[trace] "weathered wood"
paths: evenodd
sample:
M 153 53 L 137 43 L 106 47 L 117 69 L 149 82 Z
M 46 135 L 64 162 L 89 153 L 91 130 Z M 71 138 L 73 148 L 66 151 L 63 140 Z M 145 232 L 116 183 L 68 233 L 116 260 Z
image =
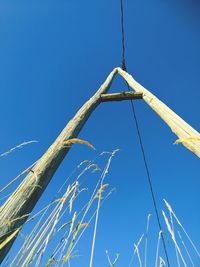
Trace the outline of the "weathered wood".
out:
M 136 92 L 142 92 L 144 101 L 160 116 L 171 129 L 179 138 L 182 144 L 200 158 L 200 134 L 180 117 L 174 112 L 166 105 L 150 92 L 136 81 L 133 78 L 133 77 L 126 72 L 121 69 L 122 68 L 117 68 L 118 73 L 123 77 L 132 89 Z
M 52 178 L 57 169 L 68 152 L 70 148 L 63 145 L 65 141 L 77 137 L 82 128 L 91 114 L 97 106 L 107 98 L 108 101 L 118 100 L 123 96 L 119 94 L 111 95 L 105 95 L 109 89 L 113 79 L 118 72 L 135 92 L 134 97 L 142 97 L 145 101 L 168 125 L 172 130 L 181 140 L 181 141 L 187 148 L 200 157 L 200 134 L 189 125 L 181 118 L 155 96 L 133 79 L 133 77 L 120 68 L 115 68 L 110 74 L 100 88 L 91 99 L 88 100 L 76 114 L 72 120 L 67 125 L 55 141 L 38 161 L 31 171 L 16 190 L 0 209 L 0 245 L 8 237 L 14 233 L 18 234 L 19 231 L 27 219 L 24 215 L 31 213 L 31 212 L 42 194 Z M 16 237 L 16 235 L 4 248 L 0 250 L 0 263 L 2 262 L 13 243 Z M 133 95 L 125 93 L 127 94 L 123 98 L 130 99 Z
M 120 101 L 125 100 L 131 100 L 142 99 L 142 93 L 138 92 L 122 92 L 120 93 L 104 94 L 101 95 L 101 102 Z
M 102 94 L 107 92 L 117 71 L 115 68 L 107 78 L 100 88 L 94 95 L 93 97 L 88 100 L 76 114 L 74 117 L 67 125 L 60 134 L 55 141 L 38 161 L 31 171 L 20 185 L 0 209 L 0 244 L 16 230 L 16 235 L 18 234 L 17 229 L 22 227 L 28 217 L 23 217 L 22 216 L 31 212 L 42 194 L 52 178 L 54 174 L 69 150 L 71 148 L 64 146 L 64 141 L 77 137 L 82 128 L 93 111 L 100 103 L 100 98 Z M 0 263 L 2 262 L 13 243 L 16 237 L 16 236 L 5 246 L 0 251 Z M 22 217 L 22 219 L 15 219 Z

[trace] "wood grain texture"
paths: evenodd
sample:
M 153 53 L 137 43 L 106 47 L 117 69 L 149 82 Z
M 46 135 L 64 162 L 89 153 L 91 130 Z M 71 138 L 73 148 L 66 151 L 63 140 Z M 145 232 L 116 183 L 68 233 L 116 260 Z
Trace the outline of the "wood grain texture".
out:
M 30 214 L 34 207 L 55 173 L 59 166 L 70 149 L 70 146 L 66 147 L 63 143 L 70 139 L 76 138 L 91 114 L 100 103 L 101 94 L 105 93 L 108 91 L 113 79 L 117 72 L 115 68 L 109 75 L 98 91 L 94 95 L 94 96 L 87 101 L 76 114 L 73 118 L 66 126 L 54 142 L 39 160 L 16 190 L 0 209 L 0 244 L 4 242 L 16 229 L 21 228 L 29 216 L 24 216 L 24 214 Z M 5 246 L 0 251 L 0 263 L 2 262 L 13 243 L 17 235 L 15 235 L 13 239 Z M 21 217 L 21 219 L 15 219 Z
M 94 110 L 102 101 L 101 95 L 106 98 L 110 97 L 105 95 L 109 89 L 113 79 L 117 73 L 123 77 L 132 89 L 136 92 L 135 96 L 142 97 L 147 104 L 164 120 L 171 129 L 179 138 L 185 147 L 187 148 L 199 157 L 200 157 L 200 134 L 174 112 L 166 105 L 144 87 L 134 80 L 132 76 L 120 68 L 115 68 L 109 75 L 97 92 L 85 103 L 63 130 L 54 142 L 38 161 L 20 185 L 0 209 L 0 246 L 8 238 L 12 235 L 14 236 L 10 242 L 0 250 L 0 263 L 2 262 L 13 243 L 18 233 L 17 229 L 20 229 L 26 221 L 31 212 L 61 163 L 72 146 L 65 146 L 64 143 L 70 139 L 76 138 L 83 127 Z M 113 96 L 111 96 L 110 100 L 113 100 Z M 121 100 L 119 95 L 116 97 Z M 124 96 L 127 100 L 127 96 Z
M 127 91 L 129 92 L 114 93 L 110 94 L 102 94 L 101 97 L 101 102 L 120 101 L 127 100 L 133 100 L 142 99 L 142 93 L 138 92 L 131 92 Z
M 172 110 L 165 104 L 161 101 L 154 95 L 136 81 L 135 81 L 131 75 L 124 71 L 120 68 L 117 68 L 118 73 L 123 77 L 132 89 L 136 92 L 142 92 L 144 101 L 156 112 L 178 137 L 183 145 L 192 152 L 199 157 L 200 157 L 200 136 L 199 132 L 194 129 Z

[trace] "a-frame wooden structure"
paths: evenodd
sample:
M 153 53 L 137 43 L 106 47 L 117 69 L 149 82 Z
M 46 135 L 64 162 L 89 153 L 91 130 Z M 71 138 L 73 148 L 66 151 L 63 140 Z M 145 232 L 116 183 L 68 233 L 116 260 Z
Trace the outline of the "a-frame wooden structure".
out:
M 70 147 L 63 146 L 68 139 L 76 138 L 91 114 L 100 103 L 107 101 L 113 101 L 135 99 L 143 99 L 166 123 L 177 136 L 179 138 L 177 142 L 180 142 L 193 153 L 200 157 L 200 134 L 168 107 L 150 92 L 132 78 L 133 77 L 120 68 L 115 68 L 109 75 L 105 81 L 94 95 L 86 102 L 69 122 L 54 142 L 38 161 L 19 186 L 0 209 L 0 264 L 7 254 L 23 225 L 47 186 L 48 185 L 63 159 L 64 159 L 70 148 Z M 107 93 L 116 74 L 120 74 L 133 90 L 133 93 L 128 92 L 124 93 L 108 94 Z

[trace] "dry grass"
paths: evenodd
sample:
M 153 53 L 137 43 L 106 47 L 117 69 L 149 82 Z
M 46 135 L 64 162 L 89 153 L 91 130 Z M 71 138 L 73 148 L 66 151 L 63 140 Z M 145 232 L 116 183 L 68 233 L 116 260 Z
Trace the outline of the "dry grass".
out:
M 185 143 L 189 142 L 190 141 L 200 141 L 200 136 L 192 136 L 194 137 L 181 138 L 177 139 L 174 143 L 174 144 Z
M 16 146 L 11 148 L 7 151 L 0 154 L 0 157 L 3 157 L 8 155 L 14 151 L 18 149 L 20 149 L 27 145 L 34 143 L 36 143 L 39 141 L 33 140 L 29 141 L 26 141 L 18 145 L 16 145 Z
M 32 215 L 26 222 L 26 224 L 32 223 L 31 231 L 25 235 L 21 229 L 16 229 L 4 242 L 0 244 L 0 250 L 13 238 L 20 232 L 22 243 L 21 247 L 12 260 L 9 258 L 9 266 L 18 266 L 22 267 L 31 266 L 37 267 L 42 266 L 48 267 L 53 266 L 70 266 L 72 259 L 77 256 L 76 249 L 80 241 L 89 227 L 91 228 L 91 222 L 94 221 L 93 238 L 92 238 L 90 258 L 90 267 L 95 266 L 94 260 L 95 244 L 100 213 L 100 209 L 105 200 L 112 194 L 113 190 L 107 192 L 109 186 L 105 181 L 112 160 L 118 150 L 111 152 L 103 152 L 99 156 L 108 156 L 107 162 L 102 172 L 98 165 L 92 160 L 86 160 L 80 163 L 65 181 L 49 204 L 38 212 Z M 163 211 L 163 217 L 165 222 L 165 226 L 162 231 L 167 237 L 167 230 L 174 246 L 174 261 L 172 266 L 196 267 L 194 258 L 194 252 L 199 260 L 200 254 L 196 246 L 181 222 L 178 218 L 170 204 L 164 198 L 164 202 L 166 211 Z M 167 266 L 165 260 L 161 246 L 161 232 L 158 233 L 155 255 L 155 259 L 150 258 L 148 251 L 149 238 L 149 232 L 151 220 L 150 213 L 147 218 L 145 234 L 142 234 L 138 241 L 133 244 L 133 254 L 130 262 L 129 267 L 138 266 L 143 267 L 152 266 L 152 262 L 155 261 L 155 267 Z M 80 209 L 76 211 L 76 204 L 82 194 L 88 193 L 86 189 L 83 185 L 82 176 L 88 173 L 93 173 L 98 171 L 100 176 L 87 202 L 83 203 Z M 107 249 L 106 256 L 109 267 L 120 266 L 120 254 L 117 253 L 112 261 Z M 75 140 L 67 145 L 71 145 L 75 142 L 88 145 L 89 142 L 78 139 L 80 142 Z M 31 166 L 20 174 L 31 171 Z M 30 216 L 27 214 L 14 220 L 22 219 L 25 216 Z M 74 178 L 74 174 L 78 171 L 80 172 Z M 48 259 L 44 264 L 44 256 Z M 54 241 L 54 248 L 50 245 Z M 8 224 L 13 222 L 4 222 Z M 11 184 L 9 183 L 5 189 Z
M 63 145 L 67 147 L 71 146 L 75 143 L 83 144 L 88 146 L 92 148 L 94 151 L 95 149 L 95 148 L 92 144 L 87 141 L 81 139 L 75 138 L 71 138 L 73 139 L 70 139 L 64 142 Z
M 171 266 L 198 267 L 198 265 L 195 265 L 195 258 L 199 263 L 200 259 L 199 253 L 196 246 L 193 241 L 173 210 L 170 204 L 165 200 L 164 201 L 165 207 L 169 213 L 169 216 L 167 216 L 165 211 L 162 211 L 164 221 L 165 225 L 162 231 L 166 239 L 169 243 L 169 237 L 174 245 L 174 252 L 172 251 L 170 255 Z M 148 266 L 152 266 L 153 259 L 148 257 L 147 252 L 147 243 L 150 242 L 148 237 L 150 218 L 150 214 L 147 219 L 146 232 L 146 236 L 145 243 L 143 238 L 144 234 L 143 233 L 137 243 L 134 243 L 134 248 L 133 255 L 130 262 L 129 267 L 138 266 L 142 267 Z M 161 242 L 161 230 L 158 235 L 155 258 L 155 267 L 167 266 L 161 245 L 160 240 Z M 144 254 L 144 261 L 140 256 Z M 188 238 L 189 243 L 184 241 Z M 181 231 L 185 236 L 184 238 L 181 234 Z M 169 235 L 170 236 L 166 235 L 168 230 Z M 133 259 L 137 256 L 135 260 Z M 174 222 L 173 217 L 175 220 Z M 196 258 L 195 254 L 196 252 Z
M 105 167 L 101 173 L 99 166 L 93 161 L 83 161 L 76 169 L 76 171 L 82 168 L 81 172 L 75 178 L 70 184 L 69 178 L 65 181 L 56 194 L 56 197 L 44 208 L 29 218 L 25 224 L 34 223 L 31 230 L 28 234 L 24 234 L 18 229 L 6 239 L 4 243 L 0 244 L 3 246 L 8 242 L 20 231 L 22 242 L 21 248 L 12 260 L 10 260 L 9 266 L 18 266 L 22 267 L 29 266 L 62 266 L 69 265 L 71 260 L 74 256 L 75 250 L 80 239 L 82 239 L 83 235 L 94 219 L 96 221 L 95 226 L 97 229 L 97 224 L 100 208 L 105 200 L 113 192 L 112 190 L 105 195 L 108 185 L 103 183 L 109 168 L 112 159 L 116 151 L 110 153 Z M 99 171 L 100 177 L 90 197 L 89 201 L 82 205 L 82 208 L 78 211 L 74 211 L 74 203 L 78 201 L 80 195 L 88 192 L 83 186 L 81 179 L 84 174 L 97 172 L 95 171 Z M 54 250 L 50 252 L 52 246 L 48 246 L 52 241 L 60 239 L 54 247 Z M 44 264 L 43 262 L 44 254 L 46 259 L 46 256 L 50 253 L 48 261 Z M 93 240 L 94 242 L 96 235 L 96 231 L 94 231 Z M 93 253 L 95 248 L 93 242 L 92 247 Z M 107 158 L 108 153 L 105 154 Z M 89 144 L 85 141 L 86 144 Z

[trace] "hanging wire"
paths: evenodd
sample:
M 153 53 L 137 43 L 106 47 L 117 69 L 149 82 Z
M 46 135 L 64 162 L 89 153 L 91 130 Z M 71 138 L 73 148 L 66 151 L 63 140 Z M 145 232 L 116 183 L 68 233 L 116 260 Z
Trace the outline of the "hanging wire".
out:
M 161 237 L 168 267 L 170 267 L 169 259 L 167 249 L 165 242 L 165 240 L 163 234 L 161 223 L 157 206 L 157 204 L 153 187 L 151 179 L 151 177 L 148 165 L 145 151 L 142 138 L 140 131 L 138 120 L 133 102 L 133 100 L 129 100 L 131 101 L 131 107 L 136 127 L 137 134 L 139 141 L 141 151 L 145 168 L 146 170 L 147 177 L 153 203 L 154 208 L 156 215 L 158 225 L 161 233 Z M 123 0 L 120 0 L 121 14 L 121 24 L 122 44 L 122 69 L 126 71 L 127 70 L 126 66 L 125 55 L 125 42 L 124 23 L 124 13 Z M 127 82 L 126 81 L 128 89 L 130 92 L 130 88 Z
M 122 36 L 121 34 L 122 38 L 122 60 L 121 62 L 122 68 L 125 72 L 126 71 L 126 67 L 125 56 L 125 41 L 124 26 L 124 15 L 123 4 L 123 0 L 121 0 L 121 7 L 120 5 L 121 9 L 121 26 Z

